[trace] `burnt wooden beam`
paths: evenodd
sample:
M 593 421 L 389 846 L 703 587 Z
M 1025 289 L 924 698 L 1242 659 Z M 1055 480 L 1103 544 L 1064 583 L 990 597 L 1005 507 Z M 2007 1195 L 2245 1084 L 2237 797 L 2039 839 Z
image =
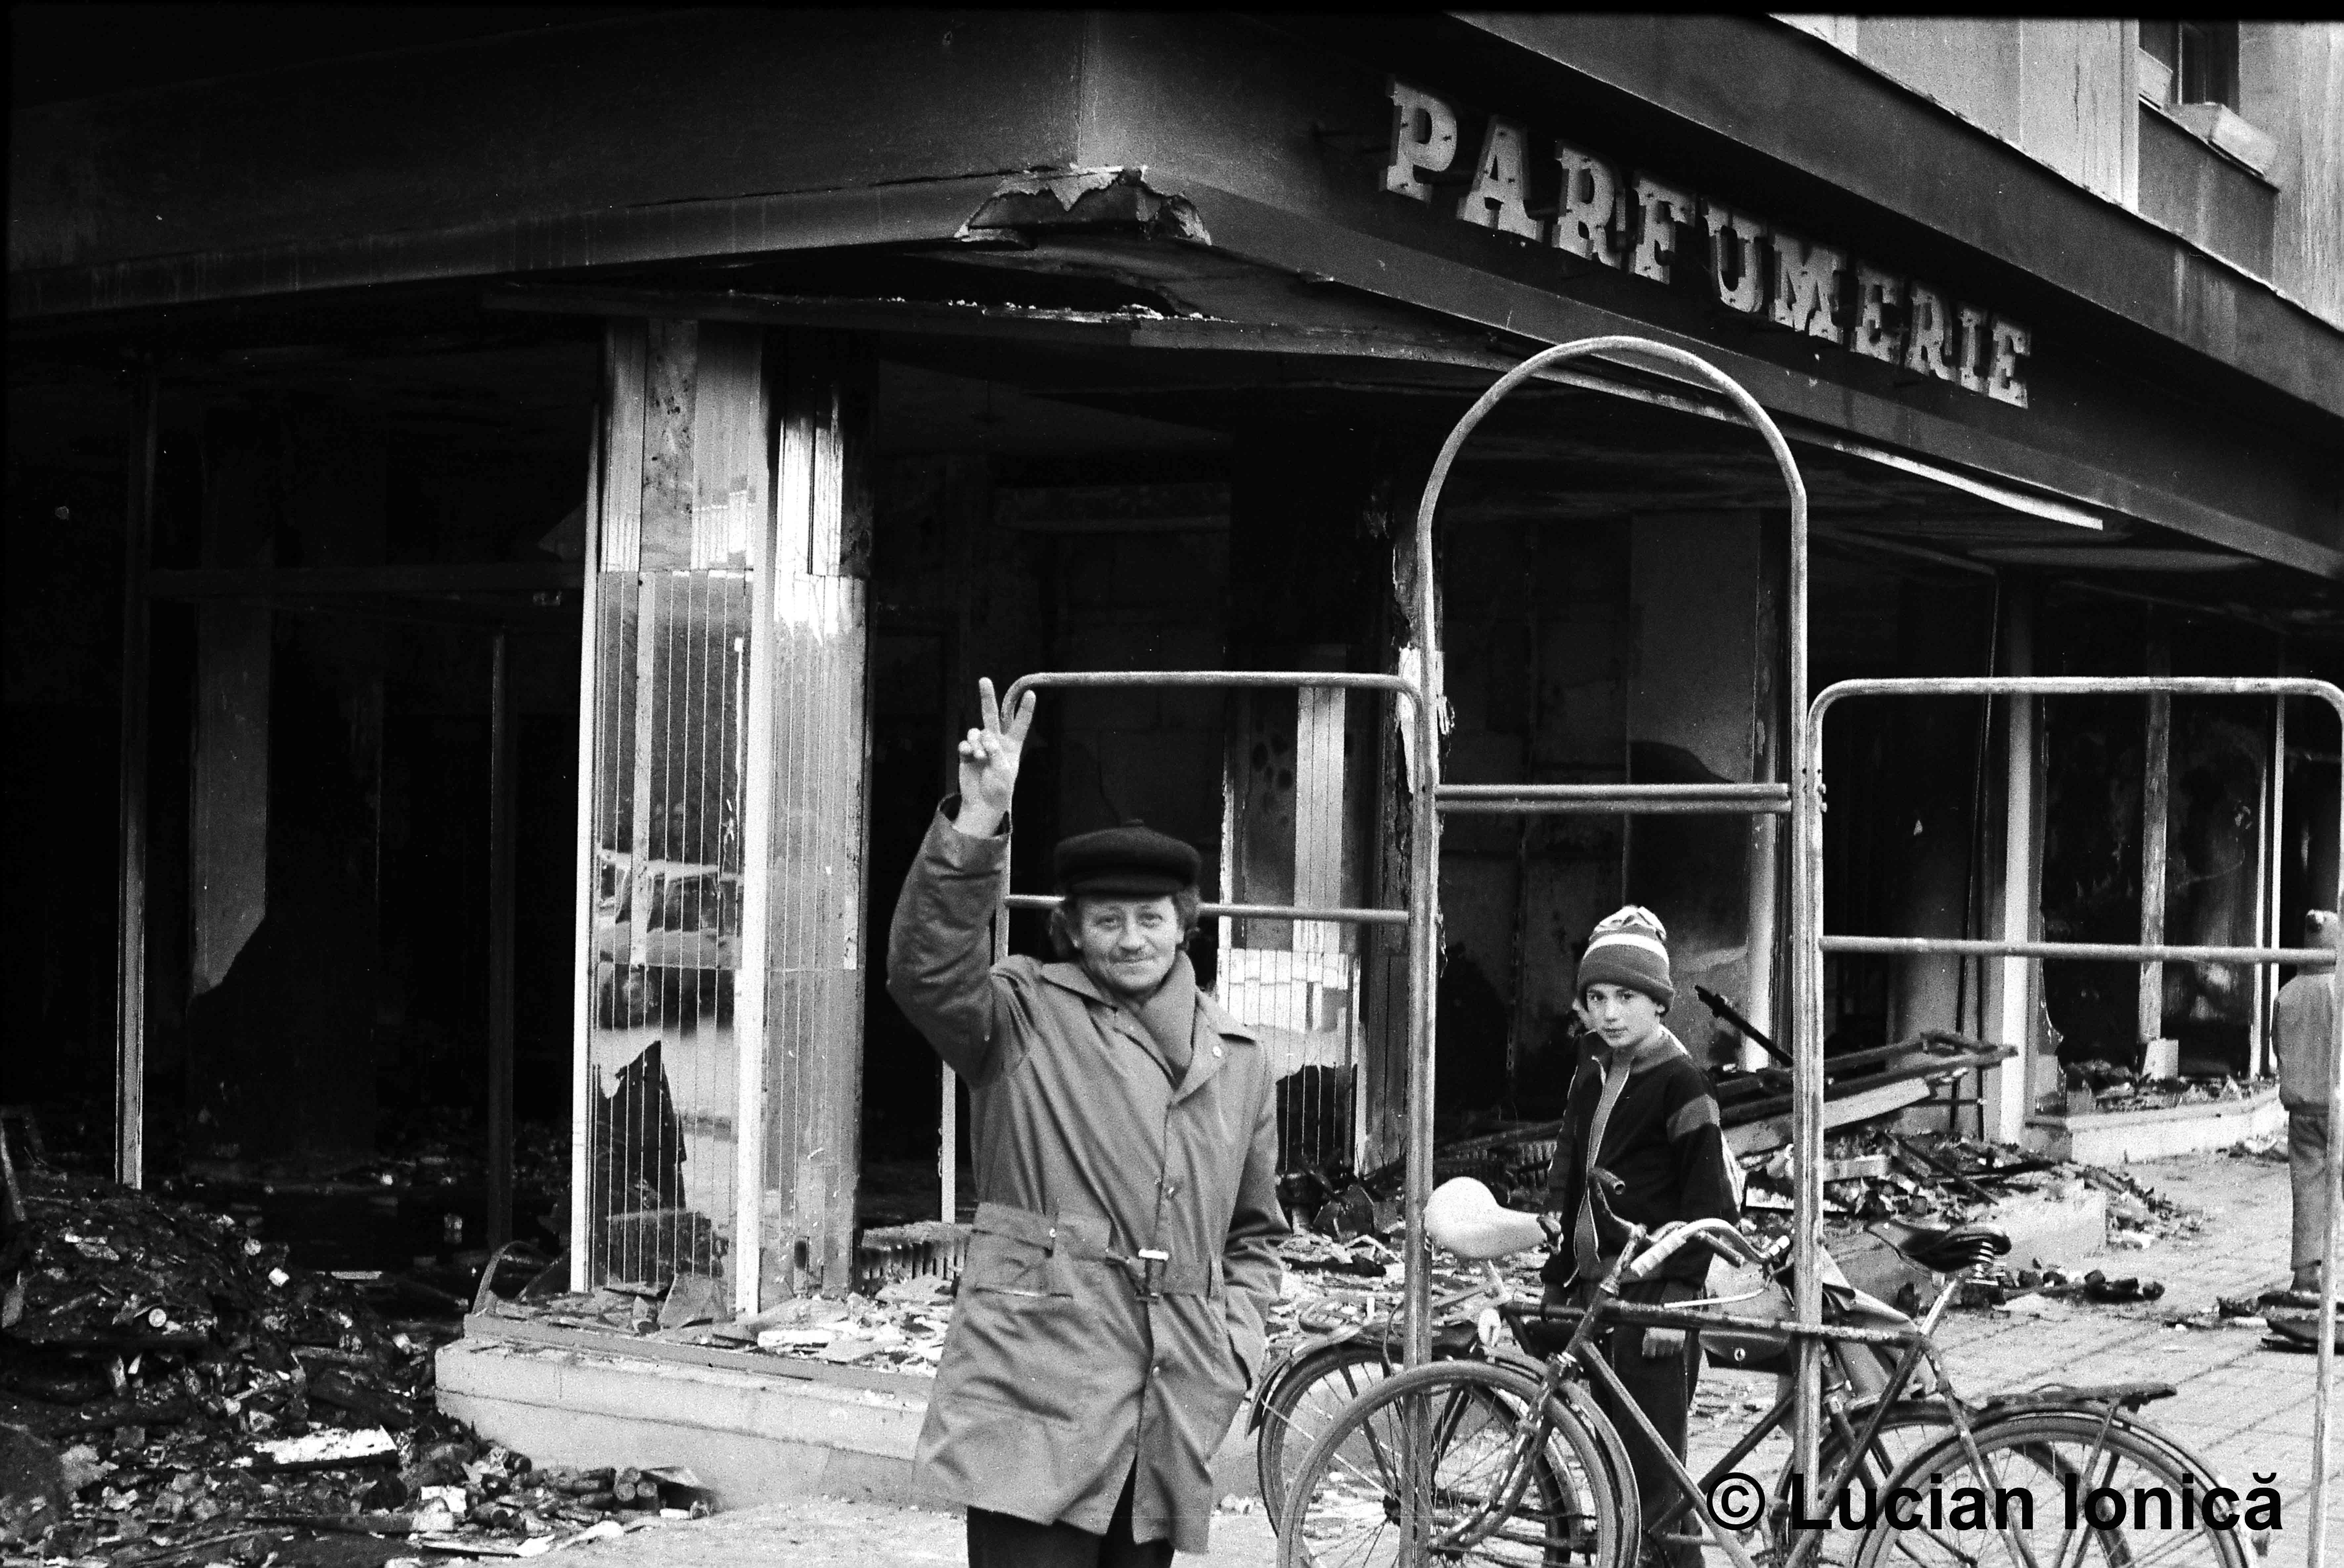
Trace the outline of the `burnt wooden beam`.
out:
M 500 1249 L 512 1239 L 514 1163 L 514 855 L 515 742 L 510 702 L 510 646 L 509 634 L 500 629 L 491 645 L 489 901 L 489 1008 L 487 1212 L 488 1246 Z
M 147 588 L 159 425 L 157 380 L 150 364 L 139 370 L 131 396 L 126 512 L 117 841 L 118 865 L 116 987 L 116 1103 L 115 1178 L 126 1187 L 143 1186 L 146 958 L 145 938 L 148 838 L 147 764 L 150 613 Z
M 153 570 L 144 572 L 144 592 L 149 598 L 187 601 L 248 598 L 308 599 L 369 595 L 452 598 L 471 594 L 556 592 L 582 586 L 582 568 L 575 563 L 550 561 L 308 568 L 268 568 Z

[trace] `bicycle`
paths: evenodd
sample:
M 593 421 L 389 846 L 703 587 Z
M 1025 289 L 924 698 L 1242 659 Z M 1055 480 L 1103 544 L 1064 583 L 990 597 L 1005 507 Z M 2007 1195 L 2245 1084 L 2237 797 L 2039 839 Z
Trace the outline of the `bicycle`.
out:
M 1311 1445 L 1345 1407 L 1395 1371 L 1399 1360 L 1399 1326 L 1387 1317 L 1301 1340 L 1269 1364 L 1250 1400 L 1247 1430 L 1256 1434 L 1258 1478 L 1266 1513 L 1274 1524 L 1281 1518 L 1291 1479 Z M 1479 1360 L 1500 1363 L 1537 1381 L 1541 1364 L 1501 1343 L 1499 1308 L 1507 1304 L 1509 1289 L 1492 1262 L 1483 1261 L 1484 1283 L 1434 1299 L 1433 1360 Z M 1964 1273 L 2009 1249 L 2006 1236 L 1981 1227 L 1932 1228 L 1896 1221 L 1873 1229 L 1909 1261 L 1940 1274 Z M 1787 1346 L 1778 1334 L 1763 1340 L 1711 1333 L 1702 1342 L 1712 1365 L 1729 1370 L 1774 1371 Z M 1882 1484 L 1919 1442 L 1891 1444 L 1890 1434 L 1946 1422 L 1945 1417 L 1900 1409 L 1891 1413 L 1876 1466 Z M 1845 1385 L 1850 1400 L 1884 1386 L 1888 1369 L 1834 1354 L 1825 1370 L 1834 1389 Z M 1491 1305 L 1479 1317 L 1440 1320 L 1441 1315 L 1484 1297 Z M 1828 1309 L 1844 1314 L 1864 1297 L 1851 1288 L 1828 1299 Z M 1892 1309 L 1875 1301 L 1872 1307 L 1891 1320 L 1903 1320 Z
M 2074 1568 L 2088 1561 L 2244 1568 L 2248 1558 L 2236 1524 L 2186 1512 L 2178 1532 L 2142 1518 L 2101 1522 L 2089 1500 L 2157 1492 L 2176 1501 L 2215 1472 L 2132 1412 L 2172 1390 L 2157 1383 L 2051 1390 L 1973 1403 L 1957 1395 L 1925 1324 L 1864 1328 L 1829 1322 L 1811 1330 L 1773 1319 L 1623 1302 L 1620 1285 L 1647 1278 L 1681 1246 L 1699 1243 L 1779 1279 L 1784 1259 L 1759 1255 L 1731 1225 L 1715 1219 L 1646 1231 L 1614 1221 L 1596 1197 L 1617 1250 L 1583 1307 L 1500 1309 L 1522 1345 L 1544 1357 L 1535 1379 L 1511 1367 L 1439 1361 L 1392 1375 L 1356 1401 L 1320 1435 L 1294 1477 L 1278 1530 L 1283 1568 L 1402 1560 L 1632 1567 L 1644 1544 L 1715 1543 L 1738 1568 L 1753 1568 L 1753 1552 L 1783 1568 L 1945 1562 L 1970 1567 L 1996 1555 L 2027 1568 Z M 1699 1481 L 1671 1457 L 1674 1497 L 1647 1524 L 1631 1476 L 1599 1462 L 1605 1450 L 1625 1452 L 1580 1388 L 1591 1377 L 1605 1384 L 1656 1448 L 1661 1441 L 1591 1344 L 1616 1323 L 1743 1333 L 1895 1359 L 1878 1398 L 1829 1401 L 1814 1493 L 1788 1469 L 1771 1489 L 1734 1469 L 1790 1416 L 1788 1393 Z M 1585 1493 L 1558 1496 L 1551 1453 L 1600 1456 L 1562 1478 Z M 1470 1257 L 1491 1255 L 1437 1229 L 1434 1239 Z M 1924 1399 L 1904 1397 L 1925 1362 L 1934 1388 Z M 2086 1500 L 2081 1524 L 2066 1523 L 2068 1499 Z M 1975 1485 L 1979 1512 L 1961 1494 Z

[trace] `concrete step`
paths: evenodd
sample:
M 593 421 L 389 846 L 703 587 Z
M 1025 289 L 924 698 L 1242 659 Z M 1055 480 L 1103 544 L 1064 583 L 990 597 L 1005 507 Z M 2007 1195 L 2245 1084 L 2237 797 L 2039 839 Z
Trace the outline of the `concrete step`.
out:
M 913 1462 L 931 1380 L 854 1371 L 859 1387 L 822 1379 L 830 1369 L 805 1365 L 806 1376 L 631 1355 L 614 1350 L 470 1334 L 440 1349 L 436 1362 L 439 1406 L 486 1437 L 547 1464 L 691 1467 L 727 1508 L 819 1495 L 925 1507 L 945 1506 L 922 1484 Z M 1242 1411 L 1212 1462 L 1216 1496 L 1258 1496 L 1253 1450 Z
M 466 1337 L 440 1348 L 437 1360 L 439 1406 L 484 1435 L 542 1463 L 631 1466 L 684 1465 L 696 1472 L 725 1508 L 815 1495 L 928 1505 L 937 1501 L 918 1483 L 913 1460 L 926 1397 L 583 1351 Z

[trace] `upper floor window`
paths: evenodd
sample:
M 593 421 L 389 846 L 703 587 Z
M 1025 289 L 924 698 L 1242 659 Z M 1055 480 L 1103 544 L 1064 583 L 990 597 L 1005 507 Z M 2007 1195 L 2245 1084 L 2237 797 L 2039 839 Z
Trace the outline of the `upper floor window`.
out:
M 2234 21 L 2156 19 L 2140 22 L 2140 46 L 2144 55 L 2164 69 L 2164 82 L 2146 82 L 2147 95 L 2158 102 L 2178 104 L 2217 104 L 2236 110 L 2238 106 L 2238 25 Z

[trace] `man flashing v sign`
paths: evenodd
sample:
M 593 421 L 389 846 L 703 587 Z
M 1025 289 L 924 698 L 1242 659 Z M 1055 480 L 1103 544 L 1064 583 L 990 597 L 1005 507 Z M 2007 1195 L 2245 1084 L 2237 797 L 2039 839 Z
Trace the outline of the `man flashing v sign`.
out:
M 1200 991 L 1183 946 L 1196 926 L 1198 855 L 1193 846 L 1133 823 L 1063 840 L 1052 858 L 1062 905 L 1050 918 L 1056 963 L 1019 956 L 992 964 L 989 923 L 1004 891 L 1012 796 L 1036 699 L 1029 692 L 1005 723 L 990 681 L 979 681 L 982 723 L 959 744 L 959 794 L 943 803 L 905 883 L 889 935 L 888 992 L 970 1088 L 976 1209 L 973 1238 L 917 1454 L 927 1482 L 966 1509 L 970 1565 L 1168 1564 L 1175 1551 L 1205 1552 L 1214 1497 L 1207 1465 L 1260 1368 L 1266 1311 L 1280 1280 L 1275 1241 L 1288 1231 L 1275 1192 L 1274 1081 L 1255 1037 Z

